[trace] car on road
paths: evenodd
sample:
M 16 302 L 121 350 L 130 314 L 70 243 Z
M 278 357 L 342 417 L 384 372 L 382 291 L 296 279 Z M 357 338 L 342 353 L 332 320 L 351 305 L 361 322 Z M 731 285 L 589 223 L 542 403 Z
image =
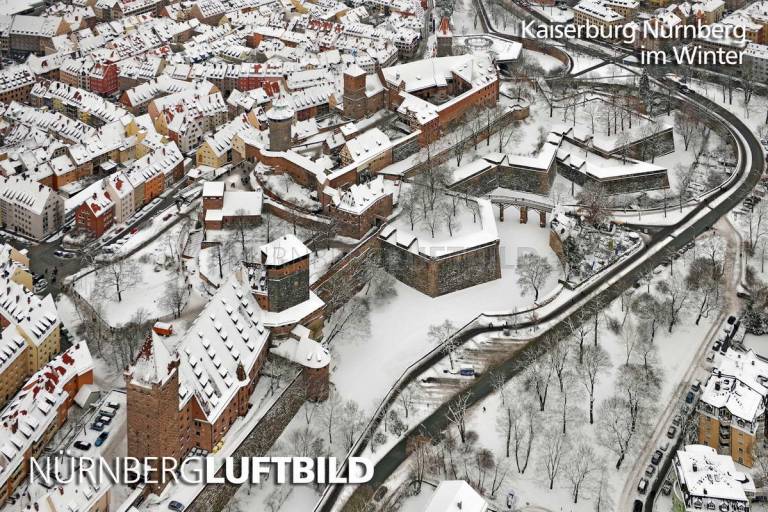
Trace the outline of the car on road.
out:
M 108 431 L 104 431 L 99 434 L 95 441 L 95 446 L 98 447 L 104 444 L 104 443 L 108 437 L 109 433 Z
M 695 394 L 691 391 L 689 391 L 686 396 L 685 402 L 688 404 L 692 404 L 693 403 L 695 398 Z
M 667 437 L 671 439 L 674 438 L 677 433 L 677 427 L 675 426 L 670 426 L 666 433 Z
M 646 476 L 651 477 L 655 474 L 656 470 L 656 466 L 655 466 L 651 464 L 646 467 L 645 474 Z
M 643 494 L 647 491 L 648 485 L 648 480 L 645 478 L 641 478 L 637 487 L 638 493 L 639 491 L 642 495 Z
M 181 502 L 173 500 L 171 501 L 170 501 L 168 505 L 168 509 L 173 511 L 176 512 L 181 512 L 184 510 L 184 506 Z
M 91 447 L 91 443 L 86 442 L 78 440 L 72 445 L 76 448 L 80 450 L 85 451 L 89 450 Z
M 678 87 L 678 91 L 683 94 L 687 94 L 691 92 L 691 91 L 687 86 L 683 84 L 679 84 Z
M 665 495 L 670 495 L 672 488 L 672 484 L 670 480 L 665 480 L 661 489 L 662 493 Z
M 651 459 L 651 463 L 655 465 L 658 465 L 660 461 L 661 461 L 663 457 L 663 453 L 661 450 L 657 449 L 654 453 Z

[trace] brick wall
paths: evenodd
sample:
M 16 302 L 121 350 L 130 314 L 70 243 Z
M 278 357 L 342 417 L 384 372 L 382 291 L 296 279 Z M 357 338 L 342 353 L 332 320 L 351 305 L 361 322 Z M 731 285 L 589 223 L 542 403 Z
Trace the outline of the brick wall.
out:
M 237 466 L 237 461 L 244 457 L 252 457 L 265 456 L 274 443 L 297 412 L 306 399 L 306 387 L 305 374 L 301 371 L 282 393 L 273 406 L 269 409 L 251 432 L 232 454 Z M 228 483 L 207 485 L 190 505 L 187 510 L 191 512 L 207 512 L 211 510 L 223 510 L 227 508 L 227 504 L 240 486 Z M 239 469 L 235 469 L 235 474 L 239 474 Z M 300 367 L 296 366 L 297 373 Z
M 431 258 L 421 254 L 415 254 L 404 248 L 388 242 L 381 241 L 382 263 L 385 269 L 397 279 L 431 297 L 435 297 L 496 279 L 501 277 L 498 241 L 492 243 L 458 252 L 439 258 Z

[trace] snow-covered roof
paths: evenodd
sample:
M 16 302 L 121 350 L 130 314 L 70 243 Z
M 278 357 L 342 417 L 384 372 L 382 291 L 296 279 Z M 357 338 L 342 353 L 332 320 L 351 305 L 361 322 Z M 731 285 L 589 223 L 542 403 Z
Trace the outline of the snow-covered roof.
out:
M 60 407 L 70 396 L 65 387 L 74 380 L 92 370 L 93 362 L 87 346 L 84 342 L 78 342 L 69 349 L 52 360 L 33 375 L 0 414 L 0 483 L 5 484 L 22 463 L 30 448 L 41 441 L 50 430 L 49 426 L 58 421 Z
M 280 266 L 307 256 L 311 253 L 308 248 L 294 235 L 289 233 L 261 247 L 262 263 L 269 266 Z
M 326 366 L 330 363 L 330 355 L 329 351 L 316 341 L 311 339 L 309 329 L 301 325 L 297 325 L 291 332 L 291 336 L 287 339 L 283 341 L 276 347 L 271 349 L 270 351 L 280 356 L 309 368 L 322 368 Z
M 704 387 L 700 401 L 704 404 L 710 405 L 716 409 L 726 408 L 735 419 L 732 424 L 737 427 L 747 428 L 739 423 L 739 419 L 750 422 L 750 430 L 756 429 L 756 420 L 765 413 L 764 399 L 768 393 L 768 362 L 758 356 L 751 350 L 744 352 L 736 351 L 729 347 L 718 366 L 714 368 Z
M 442 481 L 436 489 L 425 511 L 426 512 L 485 512 L 489 509 L 487 504 L 480 494 L 475 491 L 466 481 L 460 480 Z
M 42 184 L 16 176 L 10 177 L 0 177 L 0 183 L 2 186 L 0 192 L 0 196 L 3 200 L 13 204 L 20 208 L 27 210 L 38 215 L 42 214 L 46 206 L 57 193 L 52 189 Z
M 250 373 L 268 341 L 270 331 L 259 319 L 258 313 L 260 309 L 248 286 L 241 283 L 237 273 L 233 273 L 223 283 L 192 324 L 177 346 L 181 364 L 180 404 L 195 396 L 208 421 L 213 423 L 240 389 L 248 384 Z
M 748 501 L 745 491 L 754 493 L 755 489 L 754 484 L 750 476 L 745 473 L 737 471 L 733 460 L 729 455 L 719 455 L 714 448 L 704 445 L 688 445 L 683 449 L 677 451 L 675 462 L 675 469 L 681 486 L 694 500 L 699 499 L 705 500 L 702 506 L 695 508 L 708 509 L 706 500 L 723 500 L 741 502 L 747 505 Z

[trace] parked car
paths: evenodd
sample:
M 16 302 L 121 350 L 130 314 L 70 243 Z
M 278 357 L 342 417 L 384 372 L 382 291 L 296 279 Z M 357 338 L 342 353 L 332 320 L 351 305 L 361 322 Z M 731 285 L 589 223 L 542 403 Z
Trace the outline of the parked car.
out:
M 91 448 L 91 443 L 85 442 L 78 440 L 72 445 L 76 448 L 83 451 L 86 451 Z
M 181 512 L 184 510 L 184 506 L 181 502 L 173 500 L 169 502 L 168 508 L 173 511 L 176 512 Z
M 108 409 L 103 409 L 99 411 L 99 413 L 100 415 L 107 416 L 111 418 L 113 418 L 116 414 L 114 410 Z
M 116 411 L 120 408 L 120 404 L 119 403 L 110 401 L 105 406 Z
M 706 361 L 709 362 L 713 362 L 714 360 L 715 355 L 714 352 L 710 352 L 706 357 Z
M 713 344 L 712 349 L 714 351 L 719 351 L 721 346 L 721 342 L 718 340 Z
M 676 426 L 670 426 L 668 430 L 667 431 L 667 437 L 671 439 L 674 438 L 677 433 L 677 429 L 678 430 Z
M 95 446 L 99 447 L 100 446 L 105 442 L 108 437 L 108 431 L 104 431 L 99 434 L 95 441 Z
M 668 449 L 670 444 L 669 441 L 665 441 L 659 445 L 659 449 L 663 452 L 667 452 Z
M 692 404 L 695 398 L 695 394 L 691 391 L 689 391 L 686 396 L 685 402 L 688 404 Z
M 651 477 L 655 474 L 656 470 L 656 466 L 655 466 L 651 464 L 646 467 L 645 474 L 646 476 Z
M 100 422 L 97 421 L 93 423 L 90 426 L 91 429 L 97 431 L 103 431 L 104 429 L 104 424 Z
M 135 227 L 135 226 L 130 229 L 130 234 L 134 234 L 138 232 L 138 227 Z
M 682 419 L 680 415 L 677 415 L 673 418 L 672 423 L 675 426 L 680 426 Z
M 465 365 L 467 366 L 462 366 L 459 371 L 459 374 L 463 376 L 475 376 L 475 372 L 474 367 L 470 365 Z
M 63 257 L 64 253 L 64 252 L 60 250 L 56 250 L 55 252 L 54 250 L 54 256 L 59 257 Z
M 693 391 L 698 392 L 701 388 L 701 381 L 697 379 L 697 380 L 694 381 L 691 387 Z
M 652 464 L 657 465 L 659 464 L 663 457 L 663 453 L 662 451 L 657 449 L 654 453 L 651 460 Z
M 111 423 L 112 419 L 111 417 L 107 416 L 100 416 L 97 420 L 105 425 L 109 425 Z
M 672 488 L 672 484 L 670 480 L 665 480 L 661 489 L 663 494 L 666 495 L 670 495 Z
M 643 494 L 647 491 L 648 485 L 648 480 L 645 478 L 641 478 L 637 487 L 638 493 L 639 491 L 642 495 Z
M 170 213 L 168 213 L 161 218 L 163 219 L 161 220 L 166 221 L 172 217 L 172 214 Z

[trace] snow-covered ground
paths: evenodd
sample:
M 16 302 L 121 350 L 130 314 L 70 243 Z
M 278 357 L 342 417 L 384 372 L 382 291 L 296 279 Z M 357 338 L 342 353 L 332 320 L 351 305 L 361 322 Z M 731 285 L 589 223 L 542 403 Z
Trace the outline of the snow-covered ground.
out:
M 139 309 L 145 309 L 152 317 L 160 317 L 171 313 L 170 309 L 163 303 L 162 299 L 172 279 L 182 279 L 172 260 L 178 261 L 178 247 L 177 240 L 183 224 L 179 223 L 169 229 L 166 235 L 157 239 L 125 260 L 120 271 L 122 285 L 125 289 L 121 291 L 122 300 L 118 300 L 117 287 L 108 283 L 114 283 L 110 276 L 112 272 L 109 265 L 101 269 L 84 276 L 75 283 L 75 290 L 99 312 L 104 320 L 114 328 L 129 322 Z
M 461 326 L 482 312 L 511 311 L 533 305 L 533 295 L 522 295 L 517 280 L 516 266 L 518 258 L 529 251 L 547 257 L 555 270 L 540 294 L 543 296 L 553 289 L 561 273 L 560 264 L 548 245 L 549 229 L 541 229 L 533 216 L 526 225 L 520 225 L 517 210 L 507 209 L 504 222 L 497 222 L 500 244 L 502 278 L 445 295 L 433 299 L 401 283 L 396 284 L 396 297 L 370 310 L 370 336 L 343 333 L 332 343 L 332 380 L 344 398 L 354 400 L 366 408 L 378 401 L 406 368 L 432 348 L 427 336 L 428 326 L 440 323 L 447 319 L 457 326 Z M 374 366 L 369 361 L 377 361 Z

